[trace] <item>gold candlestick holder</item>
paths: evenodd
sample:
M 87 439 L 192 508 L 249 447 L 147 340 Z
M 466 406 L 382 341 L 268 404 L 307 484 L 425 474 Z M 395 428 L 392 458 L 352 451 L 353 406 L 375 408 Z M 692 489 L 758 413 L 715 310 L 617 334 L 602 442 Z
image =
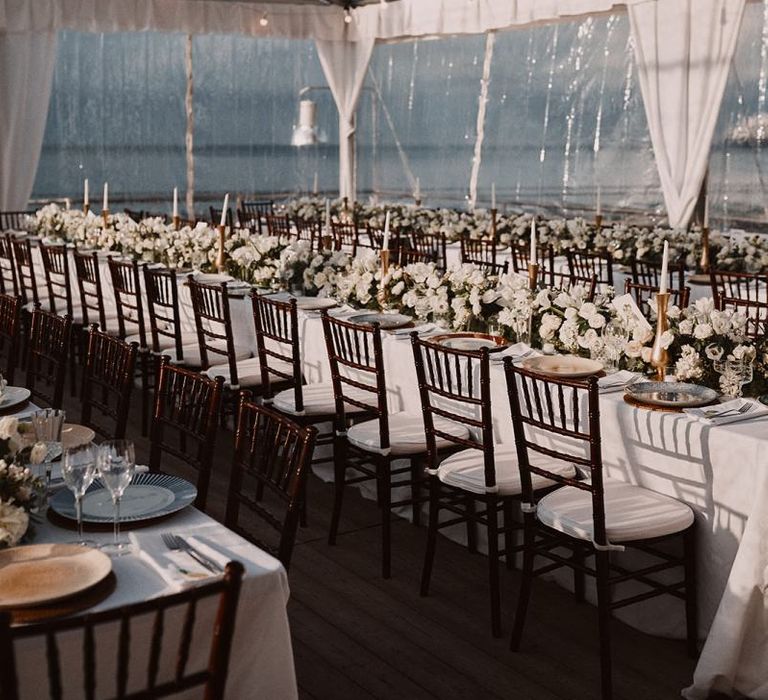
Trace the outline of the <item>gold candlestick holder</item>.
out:
M 382 277 L 387 274 L 389 270 L 390 260 L 390 249 L 382 249 L 380 252 L 381 265 Z
M 226 264 L 225 239 L 226 227 L 222 225 L 218 225 L 218 252 L 216 260 L 216 268 L 219 273 L 225 272 Z
M 414 199 L 414 203 L 416 207 L 420 207 L 422 203 L 422 199 L 419 197 L 415 197 Z
M 84 203 L 83 208 L 83 214 L 86 215 L 88 214 L 90 210 L 90 206 L 88 203 Z
M 702 230 L 702 250 L 699 265 L 703 273 L 708 273 L 710 269 L 709 242 L 709 228 L 705 226 Z
M 102 215 L 103 221 L 103 225 L 104 229 L 109 228 L 109 215 L 110 214 L 109 209 L 103 209 L 101 213 Z
M 596 214 L 595 217 L 595 225 L 598 230 L 602 229 L 603 215 L 601 214 Z
M 656 293 L 657 313 L 657 319 L 656 332 L 650 358 L 651 365 L 656 369 L 656 377 L 658 381 L 664 381 L 669 360 L 668 352 L 666 348 L 663 344 L 663 335 L 668 329 L 668 305 L 670 297 L 670 293 Z
M 538 275 L 539 267 L 538 263 L 528 263 L 528 270 L 529 288 L 533 291 L 537 289 L 538 283 Z
M 490 211 L 491 215 L 491 235 L 493 240 L 496 241 L 497 227 L 497 209 L 492 207 Z
M 174 230 L 178 231 L 181 227 L 181 220 L 180 216 L 176 215 L 177 216 L 173 216 L 172 221 L 174 229 Z

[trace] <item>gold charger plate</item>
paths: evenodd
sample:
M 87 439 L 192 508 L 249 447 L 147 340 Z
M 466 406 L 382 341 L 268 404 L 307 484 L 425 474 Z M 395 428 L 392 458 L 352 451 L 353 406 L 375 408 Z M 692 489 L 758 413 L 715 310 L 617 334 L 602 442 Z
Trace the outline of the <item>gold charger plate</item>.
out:
M 603 363 L 594 360 L 571 355 L 549 355 L 527 358 L 519 364 L 527 370 L 556 377 L 567 378 L 581 378 L 599 374 L 603 371 Z
M 446 347 L 450 349 L 465 351 L 477 351 L 482 348 L 486 348 L 492 352 L 501 350 L 509 346 L 509 342 L 501 336 L 481 333 L 477 332 L 460 332 L 435 335 L 426 339 L 428 342 Z
M 66 449 L 76 447 L 87 444 L 93 441 L 95 437 L 95 431 L 83 425 L 66 423 L 62 426 L 62 449 Z
M 42 605 L 62 600 L 87 590 L 107 577 L 113 568 L 109 556 L 96 549 L 72 544 L 35 544 L 10 548 L 0 551 L 0 609 L 12 609 Z

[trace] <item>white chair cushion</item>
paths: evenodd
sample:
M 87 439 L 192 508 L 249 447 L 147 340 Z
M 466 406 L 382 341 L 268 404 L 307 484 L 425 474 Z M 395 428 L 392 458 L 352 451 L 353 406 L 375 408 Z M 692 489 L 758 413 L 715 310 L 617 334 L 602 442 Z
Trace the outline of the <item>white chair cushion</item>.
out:
M 606 480 L 604 484 L 606 520 L 606 534 L 610 543 L 655 538 L 683 531 L 693 523 L 694 514 L 689 506 L 673 498 L 621 481 Z M 576 538 L 589 541 L 593 540 L 592 496 L 590 492 L 568 487 L 564 487 L 545 496 L 538 502 L 537 517 L 543 524 Z
M 258 386 L 262 384 L 260 365 L 259 361 L 257 357 L 253 357 L 236 361 L 238 376 L 238 387 L 243 388 Z M 213 365 L 204 372 L 208 377 L 213 378 L 220 376 L 224 377 L 226 386 L 231 386 L 229 364 Z M 292 366 L 288 363 L 282 363 L 277 367 L 289 374 L 292 370 Z M 275 381 L 281 378 L 275 377 Z
M 390 455 L 404 455 L 424 453 L 427 449 L 425 430 L 421 414 L 400 413 L 389 414 Z M 347 437 L 350 443 L 366 451 L 375 452 L 381 452 L 378 418 L 356 424 L 347 430 Z M 443 418 L 435 417 L 435 428 L 441 431 L 460 438 L 468 437 L 467 427 Z M 438 449 L 456 444 L 438 437 L 436 444 Z
M 336 411 L 332 384 L 318 383 L 305 385 L 302 387 L 304 408 L 303 415 L 333 415 Z M 293 389 L 288 389 L 278 393 L 274 396 L 272 405 L 277 409 L 286 413 L 297 415 L 295 404 L 295 393 Z M 361 390 L 347 390 L 347 395 L 351 398 L 370 404 L 375 400 L 375 394 Z M 350 414 L 362 410 L 352 405 L 347 405 L 346 409 Z
M 170 360 L 171 364 L 179 365 L 185 367 L 201 367 L 202 365 L 199 346 L 196 342 L 195 344 L 185 345 L 182 346 L 182 358 L 181 362 L 177 357 L 174 347 L 168 347 L 162 348 L 158 354 L 164 356 L 168 356 Z
M 483 453 L 479 450 L 470 448 L 453 454 L 441 462 L 438 471 L 438 478 L 444 483 L 472 493 L 482 494 L 486 493 Z M 496 479 L 499 494 L 505 496 L 520 495 L 522 488 L 515 445 L 495 445 L 494 452 Z M 572 463 L 538 454 L 534 464 L 562 476 L 572 478 L 577 474 Z M 536 474 L 531 474 L 533 489 L 539 489 L 552 486 L 557 483 Z

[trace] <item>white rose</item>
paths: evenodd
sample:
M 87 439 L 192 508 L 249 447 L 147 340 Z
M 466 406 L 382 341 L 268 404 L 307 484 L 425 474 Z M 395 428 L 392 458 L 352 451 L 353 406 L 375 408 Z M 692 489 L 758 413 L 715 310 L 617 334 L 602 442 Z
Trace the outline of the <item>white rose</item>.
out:
M 605 318 L 600 314 L 596 313 L 595 315 L 591 316 L 588 320 L 589 326 L 594 329 L 598 329 L 602 328 L 605 324 Z
M 39 464 L 44 461 L 48 451 L 46 444 L 41 442 L 36 442 L 32 448 L 29 459 L 31 463 L 35 464 Z
M 712 326 L 708 323 L 701 323 L 696 326 L 693 331 L 693 336 L 697 339 L 701 340 L 705 339 L 709 337 L 713 334 L 713 330 Z
M 26 532 L 29 524 L 29 518 L 27 512 L 22 508 L 8 503 L 0 502 L 0 544 L 10 547 L 16 546 Z
M 6 440 L 16 436 L 18 432 L 18 418 L 11 416 L 0 418 L 0 440 Z

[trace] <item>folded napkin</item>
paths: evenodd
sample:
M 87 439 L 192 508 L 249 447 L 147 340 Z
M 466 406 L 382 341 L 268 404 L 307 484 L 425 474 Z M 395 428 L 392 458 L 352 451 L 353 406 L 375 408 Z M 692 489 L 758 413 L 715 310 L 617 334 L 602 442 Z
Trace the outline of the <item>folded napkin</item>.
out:
M 639 374 L 626 370 L 620 370 L 614 373 L 604 376 L 598 380 L 598 385 L 600 393 L 610 393 L 623 390 L 626 386 L 637 378 Z
M 497 362 L 501 362 L 507 357 L 511 357 L 514 362 L 541 355 L 540 351 L 532 349 L 527 343 L 517 342 L 500 352 L 494 353 L 490 356 L 492 361 Z
M 211 572 L 183 550 L 171 550 L 163 543 L 161 532 L 134 531 L 129 533 L 129 538 L 134 548 L 135 554 L 149 566 L 174 590 L 180 590 L 222 574 Z M 236 557 L 230 556 L 211 544 L 206 538 L 183 533 L 174 533 L 182 536 L 188 544 L 223 568 L 228 562 Z
M 421 334 L 430 332 L 437 328 L 436 324 L 432 323 L 428 323 L 408 328 L 399 328 L 389 332 L 394 337 L 399 339 L 410 338 L 410 334 L 414 332 Z
M 737 398 L 714 406 L 699 408 L 693 408 L 683 409 L 685 413 L 708 425 L 716 426 L 768 416 L 768 407 L 754 400 L 745 398 Z

